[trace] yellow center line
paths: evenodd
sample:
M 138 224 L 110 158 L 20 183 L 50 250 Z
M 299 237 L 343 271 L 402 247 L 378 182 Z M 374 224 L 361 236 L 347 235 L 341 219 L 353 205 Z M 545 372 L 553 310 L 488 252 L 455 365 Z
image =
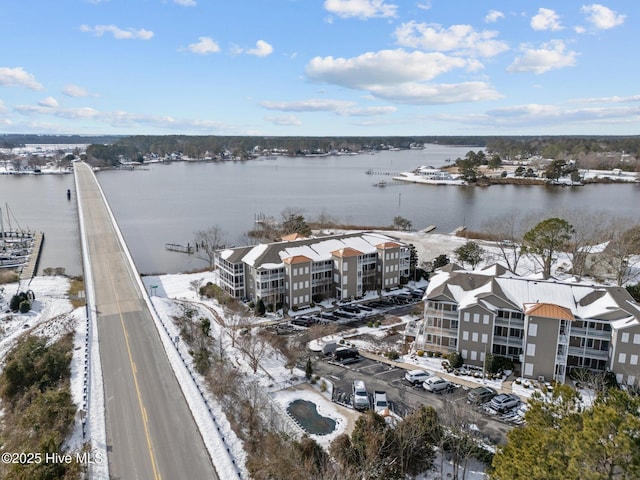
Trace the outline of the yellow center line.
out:
M 143 403 L 137 377 L 137 369 L 133 359 L 129 341 L 129 336 L 124 323 L 124 319 L 119 304 L 118 297 L 113 280 L 113 276 L 109 267 L 109 276 L 118 307 L 118 313 L 123 331 L 135 386 L 139 407 L 141 414 L 147 442 L 147 445 L 154 477 L 155 480 L 161 480 L 161 477 L 157 470 L 154 453 L 148 426 L 148 419 L 146 414 L 146 410 Z

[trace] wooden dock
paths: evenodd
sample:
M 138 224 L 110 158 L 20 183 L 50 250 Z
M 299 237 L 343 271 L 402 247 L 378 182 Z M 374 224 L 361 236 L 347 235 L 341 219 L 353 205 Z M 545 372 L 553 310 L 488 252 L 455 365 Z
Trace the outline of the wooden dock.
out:
M 164 245 L 167 250 L 177 252 L 189 254 L 193 254 L 195 250 L 193 245 L 187 244 L 186 246 L 178 244 L 168 243 Z
M 31 280 L 36 274 L 39 261 L 41 255 L 42 245 L 44 241 L 44 232 L 39 232 L 34 234 L 34 242 L 32 250 L 30 254 L 28 262 L 23 266 L 20 276 L 20 280 Z

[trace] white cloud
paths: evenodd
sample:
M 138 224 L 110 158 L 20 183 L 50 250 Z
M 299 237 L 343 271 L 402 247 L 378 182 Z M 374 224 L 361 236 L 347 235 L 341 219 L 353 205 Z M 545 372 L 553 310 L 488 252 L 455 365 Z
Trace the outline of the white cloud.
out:
M 484 19 L 485 23 L 495 23 L 500 19 L 504 18 L 505 16 L 503 12 L 495 10 L 490 10 L 487 14 Z
M 538 13 L 532 17 L 530 22 L 531 26 L 534 30 L 550 30 L 555 31 L 560 30 L 563 28 L 560 23 L 560 18 L 558 14 L 553 10 L 545 8 L 539 8 Z
M 626 15 L 618 13 L 600 4 L 592 4 L 590 5 L 586 5 L 581 8 L 581 12 L 586 15 L 586 20 L 592 24 L 596 29 L 603 30 L 609 29 L 622 24 L 626 18 Z
M 472 102 L 488 100 L 493 100 L 503 97 L 499 93 L 488 84 L 484 82 L 466 82 L 455 84 L 428 84 L 413 82 L 389 86 L 375 86 L 370 89 L 371 93 L 376 97 L 390 101 L 407 104 L 432 105 L 447 104 L 465 102 Z
M 525 45 L 521 47 L 523 54 L 515 59 L 513 63 L 507 68 L 507 72 L 532 72 L 537 74 L 541 74 L 553 69 L 562 68 L 575 65 L 578 54 L 574 51 L 567 51 L 564 42 L 560 40 L 554 40 L 544 44 L 539 48 L 535 48 Z
M 80 26 L 80 31 L 88 33 L 92 33 L 96 36 L 102 36 L 107 33 L 111 33 L 115 39 L 120 40 L 126 39 L 149 40 L 155 35 L 152 31 L 141 29 L 136 30 L 132 28 L 124 30 L 114 25 L 97 25 L 93 27 L 85 24 Z
M 197 5 L 196 1 L 192 0 L 174 0 L 174 4 L 175 3 L 182 6 L 190 7 L 195 6 Z
M 595 97 L 572 100 L 572 102 L 579 103 L 619 103 L 640 102 L 640 95 L 633 95 L 629 96 L 622 96 L 600 97 Z
M 350 88 L 361 89 L 366 89 L 373 85 L 391 85 L 405 82 L 430 80 L 455 68 L 465 68 L 469 63 L 461 58 L 448 56 L 437 52 L 426 53 L 417 51 L 409 53 L 404 50 L 384 50 L 377 52 L 369 52 L 353 58 L 314 57 L 306 66 L 306 72 L 311 80 L 335 84 Z
M 48 108 L 55 108 L 59 107 L 59 105 L 58 101 L 54 98 L 50 96 L 38 102 L 38 105 Z
M 396 15 L 398 6 L 394 4 L 386 4 L 384 0 L 325 0 L 324 4 L 324 8 L 328 11 L 340 17 L 344 18 L 357 17 L 355 18 L 365 19 L 377 17 L 395 17 Z
M 412 21 L 401 25 L 394 32 L 397 43 L 402 46 L 437 51 L 447 51 L 484 57 L 491 57 L 509 49 L 508 45 L 504 42 L 494 39 L 498 36 L 498 31 L 475 31 L 471 25 L 453 25 L 446 29 L 437 24 L 426 24 Z
M 455 68 L 477 68 L 476 62 L 471 62 L 462 58 L 448 56 L 438 52 L 427 53 L 418 51 L 409 53 L 403 50 L 384 50 L 379 52 L 370 52 L 351 59 L 327 57 L 316 57 L 307 64 L 306 73 L 311 80 L 333 84 L 348 88 L 366 90 L 374 97 L 403 103 L 426 104 L 437 104 L 495 99 L 501 97 L 491 86 L 483 82 L 470 82 L 455 84 L 430 84 L 424 83 Z
M 352 116 L 357 117 L 385 115 L 397 111 L 397 108 L 393 106 L 358 107 L 354 102 L 350 101 L 319 99 L 308 99 L 308 100 L 288 102 L 263 101 L 259 104 L 265 108 L 270 110 L 274 110 L 298 112 L 331 112 L 343 116 Z
M 35 79 L 34 75 L 27 72 L 21 67 L 16 67 L 12 68 L 8 67 L 0 67 L 0 86 L 20 86 L 35 90 L 40 90 L 44 87 Z
M 198 43 L 188 44 L 188 49 L 192 52 L 201 55 L 205 55 L 218 52 L 220 51 L 220 47 L 214 40 L 209 37 L 203 37 L 198 37 Z
M 269 55 L 273 52 L 273 48 L 270 44 L 263 40 L 258 40 L 256 43 L 256 48 L 247 50 L 246 53 L 250 55 L 254 55 L 260 57 L 264 57 Z
M 640 111 L 635 107 L 592 107 L 566 108 L 562 106 L 554 105 L 526 104 L 496 109 L 486 112 L 488 122 L 509 125 L 542 125 L 576 123 L 583 123 L 588 124 L 595 121 L 609 123 L 627 123 L 640 120 Z
M 579 34 L 582 34 L 586 32 L 586 31 L 585 27 L 579 25 L 574 27 L 574 31 Z
M 311 99 L 307 100 L 301 101 L 284 102 L 264 101 L 259 104 L 266 109 L 273 110 L 303 112 L 309 112 L 326 111 L 333 112 L 342 111 L 355 106 L 355 102 L 349 101 L 318 99 Z
M 302 122 L 299 118 L 294 115 L 289 115 L 287 116 L 265 117 L 265 120 L 279 126 L 301 126 Z
M 422 3 L 417 3 L 416 5 L 419 9 L 426 10 L 430 10 L 432 6 L 429 0 L 427 0 Z
M 84 97 L 93 96 L 87 90 L 82 87 L 73 84 L 69 84 L 64 87 L 62 91 L 63 94 L 72 97 Z

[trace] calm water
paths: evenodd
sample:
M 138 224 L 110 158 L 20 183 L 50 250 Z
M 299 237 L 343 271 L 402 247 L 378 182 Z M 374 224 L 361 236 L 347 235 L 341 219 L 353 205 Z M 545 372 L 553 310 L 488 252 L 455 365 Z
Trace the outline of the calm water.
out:
M 373 183 L 392 178 L 365 174 L 366 170 L 397 172 L 412 169 L 419 165 L 442 166 L 448 158 L 452 160 L 467 153 L 469 147 L 431 146 L 424 150 L 385 152 L 369 155 L 304 158 L 279 157 L 274 160 L 256 160 L 247 162 L 155 164 L 142 171 L 106 171 L 97 173 L 99 180 L 139 269 L 142 273 L 179 272 L 207 265 L 196 257 L 165 251 L 164 244 L 193 242 L 194 232 L 217 224 L 223 229 L 227 245 L 247 244 L 245 233 L 253 227 L 256 214 L 263 213 L 280 219 L 282 211 L 289 208 L 299 209 L 307 219 L 315 219 L 324 212 L 342 223 L 365 225 L 392 225 L 394 217 L 401 216 L 412 221 L 415 228 L 437 225 L 437 232 L 447 233 L 463 224 L 478 230 L 488 218 L 512 211 L 549 211 L 559 208 L 610 212 L 615 215 L 639 218 L 640 185 L 595 185 L 578 188 L 549 188 L 538 186 L 449 187 L 405 184 L 376 188 Z M 14 177 L 0 176 L 0 203 L 8 202 L 12 211 L 22 225 L 45 231 L 47 238 L 40 267 L 63 266 L 72 274 L 80 272 L 76 203 L 66 201 L 66 188 L 73 188 L 73 177 L 69 176 Z

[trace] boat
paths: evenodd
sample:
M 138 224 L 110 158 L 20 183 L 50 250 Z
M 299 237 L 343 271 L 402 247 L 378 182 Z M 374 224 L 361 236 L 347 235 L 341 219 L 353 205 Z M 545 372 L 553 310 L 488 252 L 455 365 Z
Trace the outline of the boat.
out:
M 33 232 L 22 230 L 19 226 L 14 230 L 11 225 L 11 214 L 8 205 L 6 205 L 6 216 L 9 229 L 5 230 L 2 208 L 0 208 L 0 268 L 20 268 L 28 263 L 34 247 L 36 234 Z
M 409 172 L 401 172 L 398 176 L 394 176 L 392 180 L 414 183 L 437 185 L 465 185 L 466 183 L 462 178 L 455 177 L 446 171 L 434 168 L 430 166 L 420 166 Z

